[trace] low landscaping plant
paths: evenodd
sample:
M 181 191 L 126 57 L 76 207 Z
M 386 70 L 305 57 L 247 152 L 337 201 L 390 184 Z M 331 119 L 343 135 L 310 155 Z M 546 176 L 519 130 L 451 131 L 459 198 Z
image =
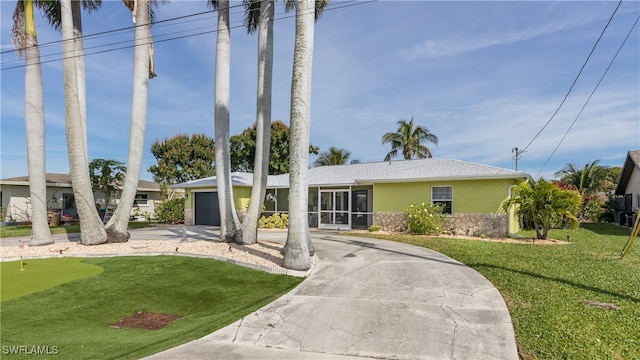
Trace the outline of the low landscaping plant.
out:
M 443 206 L 440 204 L 423 203 L 419 204 L 412 204 L 409 208 L 405 209 L 406 221 L 407 227 L 410 233 L 415 234 L 425 234 L 432 235 L 439 234 L 445 229 L 445 220 L 443 216 Z
M 380 226 L 376 225 L 371 225 L 370 227 L 369 225 L 369 229 L 368 227 L 369 232 L 377 232 L 381 230 Z
M 288 214 L 275 213 L 268 217 L 263 216 L 259 219 L 258 228 L 280 229 L 284 229 L 288 228 Z

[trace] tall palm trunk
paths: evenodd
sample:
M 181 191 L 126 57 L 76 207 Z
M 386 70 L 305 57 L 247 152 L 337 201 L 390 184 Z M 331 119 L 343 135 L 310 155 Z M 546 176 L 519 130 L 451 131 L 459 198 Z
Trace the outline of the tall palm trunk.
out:
M 43 89 L 39 50 L 36 35 L 33 4 L 30 0 L 25 2 L 25 36 L 25 121 L 27 148 L 27 154 L 31 208 L 32 231 L 29 245 L 34 246 L 46 245 L 53 243 L 48 223 L 46 193 L 45 132 Z
M 82 26 L 81 1 L 72 1 L 73 37 L 74 51 L 73 56 L 76 66 L 78 85 L 78 96 L 80 108 L 81 121 L 84 135 L 85 155 L 88 162 L 87 118 L 86 105 L 86 74 L 84 56 L 84 52 L 82 36 Z
M 315 0 L 299 0 L 296 7 L 296 31 L 291 95 L 290 182 L 289 221 L 287 239 L 284 249 L 284 266 L 290 269 L 305 270 L 310 268 L 310 237 L 308 225 L 308 176 L 309 152 L 312 58 L 313 54 L 314 16 Z
M 67 141 L 72 185 L 80 222 L 81 238 L 81 243 L 87 245 L 106 243 L 107 236 L 96 208 L 90 180 L 86 152 L 85 135 L 83 131 L 81 108 L 79 102 L 77 68 L 75 62 L 84 60 L 66 56 L 63 63 L 64 71 L 64 82 Z M 66 55 L 74 53 L 72 9 L 71 0 L 61 0 L 61 12 L 63 43 L 63 50 Z
M 109 237 L 109 242 L 126 242 L 130 238 L 127 231 L 129 218 L 136 194 L 142 163 L 147 114 L 149 67 L 150 52 L 148 44 L 150 36 L 150 20 L 149 16 L 150 4 L 149 0 L 138 0 L 136 10 L 136 26 L 134 32 L 134 59 L 133 82 L 133 93 L 131 113 L 129 150 L 127 167 L 119 203 L 113 215 L 105 227 Z
M 268 177 L 271 130 L 271 107 L 273 55 L 273 32 L 274 0 L 262 0 L 260 7 L 260 17 L 258 33 L 258 65 L 257 98 L 256 145 L 256 150 L 254 164 L 253 185 L 249 208 L 242 226 L 242 236 L 239 243 L 244 244 L 253 244 L 257 242 L 257 235 L 258 223 L 265 196 Z
M 230 134 L 229 125 L 230 117 L 229 113 L 230 103 L 230 40 L 229 17 L 229 0 L 218 0 L 218 27 L 216 49 L 215 78 L 215 93 L 214 97 L 215 107 L 214 121 L 215 133 L 215 152 L 217 191 L 220 210 L 221 226 L 221 240 L 229 242 L 234 242 L 240 234 L 239 222 L 233 201 L 233 191 L 230 170 Z

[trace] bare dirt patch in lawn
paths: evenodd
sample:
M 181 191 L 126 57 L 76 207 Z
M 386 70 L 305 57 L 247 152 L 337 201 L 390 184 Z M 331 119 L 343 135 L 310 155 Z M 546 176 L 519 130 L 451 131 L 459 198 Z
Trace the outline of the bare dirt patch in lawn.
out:
M 111 325 L 111 327 L 120 328 L 131 328 L 151 330 L 159 330 L 165 327 L 174 321 L 182 317 L 181 315 L 162 314 L 140 311 L 134 315 L 121 320 Z

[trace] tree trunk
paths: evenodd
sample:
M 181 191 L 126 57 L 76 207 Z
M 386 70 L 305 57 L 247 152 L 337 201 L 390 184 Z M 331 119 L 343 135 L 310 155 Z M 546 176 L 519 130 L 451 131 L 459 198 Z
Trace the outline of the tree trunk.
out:
M 85 138 L 81 121 L 81 113 L 79 101 L 77 71 L 75 60 L 71 57 L 67 57 L 63 60 L 67 140 L 71 178 L 75 200 L 80 220 L 81 243 L 87 245 L 93 245 L 105 243 L 107 239 L 106 234 L 96 207 L 91 185 L 85 149 L 86 149 Z M 70 54 L 74 52 L 71 0 L 61 0 L 62 20 L 63 52 Z M 84 59 L 75 59 L 80 62 Z
M 229 125 L 230 117 L 229 113 L 230 103 L 230 41 L 229 18 L 229 0 L 218 0 L 218 27 L 216 49 L 215 76 L 215 93 L 214 97 L 215 107 L 215 118 L 214 122 L 215 132 L 215 153 L 217 192 L 220 210 L 221 226 L 221 240 L 228 242 L 235 242 L 240 233 L 239 222 L 233 200 L 233 191 L 230 170 L 230 142 Z
M 274 0 L 265 0 L 261 2 L 260 15 L 260 22 L 258 32 L 258 64 L 257 97 L 256 142 L 256 150 L 254 164 L 253 185 L 249 208 L 242 226 L 242 234 L 238 242 L 242 244 L 253 244 L 257 242 L 258 223 L 266 192 L 269 168 L 269 161 L 271 130 L 271 113 L 273 53 L 273 30 Z
M 106 229 L 109 236 L 108 242 L 125 242 L 129 240 L 128 225 L 129 219 L 137 191 L 142 162 L 147 115 L 148 86 L 149 72 L 149 60 L 150 56 L 148 43 L 150 30 L 149 15 L 149 0 L 138 0 L 136 19 L 136 26 L 134 32 L 134 45 L 133 95 L 131 113 L 129 150 L 127 168 L 122 187 L 121 197 L 114 214 L 106 225 Z
M 30 0 L 25 8 L 26 25 L 25 40 L 25 121 L 30 198 L 31 202 L 31 212 L 32 230 L 29 245 L 34 246 L 48 245 L 54 243 L 48 224 L 46 182 L 45 124 L 42 76 L 40 62 L 40 55 L 36 35 L 32 2 Z
M 310 259 L 309 246 L 310 238 L 308 224 L 308 182 L 311 86 L 313 47 L 315 2 L 311 0 L 299 0 L 296 6 L 296 33 L 294 55 L 291 97 L 290 156 L 290 178 L 289 223 L 287 239 L 284 249 L 284 266 L 290 269 L 305 270 L 310 268 Z
M 82 126 L 82 130 L 84 135 L 85 156 L 88 163 L 88 156 L 87 123 L 86 100 L 86 75 L 82 35 L 82 26 L 81 1 L 72 1 L 72 12 L 74 47 L 74 51 L 73 56 L 76 64 L 78 85 L 78 96 L 80 108 L 80 113 Z

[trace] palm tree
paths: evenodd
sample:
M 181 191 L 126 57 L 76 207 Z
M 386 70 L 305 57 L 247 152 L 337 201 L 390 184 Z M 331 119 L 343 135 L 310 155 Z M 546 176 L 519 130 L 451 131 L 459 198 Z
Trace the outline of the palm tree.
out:
M 600 190 L 607 175 L 606 169 L 599 165 L 598 166 L 600 160 L 596 160 L 587 163 L 582 169 L 578 169 L 577 165 L 570 163 L 554 174 L 556 176 L 560 176 L 562 181 L 574 186 L 579 191 L 581 195 L 592 195 Z
M 18 56 L 24 52 L 25 58 L 25 121 L 27 148 L 27 156 L 31 207 L 32 231 L 29 246 L 39 246 L 53 243 L 48 223 L 46 200 L 46 176 L 44 107 L 42 77 L 40 62 L 40 56 L 36 33 L 34 17 L 34 3 L 30 0 L 25 1 L 18 1 L 14 14 L 14 26 L 12 30 L 14 43 L 17 49 Z M 52 16 L 49 20 L 52 24 L 55 21 Z
M 95 245 L 107 242 L 107 236 L 96 208 L 91 185 L 86 154 L 86 146 L 78 88 L 78 75 L 76 61 L 82 60 L 66 56 L 63 63 L 64 71 L 64 80 L 67 140 L 71 177 L 75 201 L 80 219 L 81 237 L 81 243 L 87 245 Z M 63 42 L 63 50 L 67 55 L 74 52 L 73 36 L 74 38 L 72 7 L 71 0 L 60 0 Z
M 128 226 L 129 218 L 137 191 L 142 162 L 147 115 L 148 81 L 152 76 L 150 70 L 150 49 L 149 45 L 150 33 L 150 2 L 146 0 L 136 0 L 131 9 L 135 12 L 133 17 L 136 24 L 134 32 L 134 59 L 133 82 L 133 93 L 131 111 L 129 148 L 126 173 L 122 185 L 122 191 L 119 203 L 113 215 L 106 225 L 106 230 L 109 237 L 108 242 L 125 242 L 129 240 Z
M 501 203 L 501 209 L 508 213 L 512 206 L 516 205 L 516 214 L 530 218 L 536 231 L 536 235 L 538 239 L 547 239 L 548 230 L 561 225 L 565 223 L 575 230 L 579 225 L 579 221 L 576 215 L 580 212 L 581 196 L 574 190 L 565 190 L 560 188 L 554 184 L 543 179 L 539 179 L 533 187 L 527 182 L 523 182 L 514 188 L 513 196 L 506 199 Z
M 259 217 L 265 197 L 269 166 L 271 130 L 271 107 L 273 52 L 273 23 L 275 2 L 271 0 L 258 1 L 245 1 L 246 15 L 245 21 L 249 34 L 258 30 L 258 70 L 257 91 L 256 150 L 254 163 L 253 184 L 249 206 L 241 231 L 241 236 L 236 237 L 239 244 L 253 244 L 257 242 L 257 233 Z
M 400 149 L 405 160 L 408 160 L 414 157 L 421 158 L 431 158 L 432 154 L 429 148 L 421 143 L 427 141 L 437 145 L 439 140 L 436 135 L 430 133 L 427 128 L 420 126 L 414 126 L 413 116 L 409 122 L 403 119 L 397 122 L 398 126 L 396 132 L 390 132 L 383 135 L 382 140 L 382 144 L 391 143 L 392 150 L 385 156 L 384 161 L 388 161 L 397 155 Z
M 284 250 L 284 266 L 290 269 L 305 270 L 310 268 L 310 236 L 308 226 L 308 171 L 311 86 L 314 28 L 314 0 L 301 0 L 296 3 L 296 30 L 291 94 L 290 127 L 291 136 L 290 145 L 290 173 L 289 222 L 287 238 Z
M 328 151 L 322 152 L 318 155 L 318 158 L 314 162 L 314 167 L 332 165 L 340 165 L 347 164 L 351 154 L 351 152 L 345 149 L 338 148 L 331 146 Z
M 40 67 L 40 59 L 33 19 L 33 6 L 41 9 L 50 25 L 59 31 L 61 27 L 61 3 L 57 1 L 28 1 L 18 1 L 14 15 L 14 25 L 12 29 L 13 38 L 20 56 L 23 50 L 26 52 L 25 89 L 25 117 L 27 140 L 27 147 L 32 207 L 32 220 L 33 224 L 31 245 L 43 245 L 52 242 L 47 222 L 46 204 L 42 200 L 46 194 L 45 175 L 46 171 L 44 145 L 44 107 L 42 99 L 42 79 Z M 74 32 L 74 57 L 81 59 L 83 55 L 80 7 L 80 1 L 72 1 L 72 20 Z M 84 82 L 84 61 L 76 61 L 78 85 L 78 95 L 80 100 L 82 124 L 85 129 L 86 117 Z M 82 7 L 88 12 L 99 8 L 102 0 L 82 0 Z M 85 141 L 86 147 L 86 130 L 83 129 Z M 25 3 L 28 10 L 25 13 Z
M 218 18 L 215 67 L 215 93 L 214 97 L 215 109 L 214 119 L 215 135 L 215 154 L 217 190 L 221 222 L 221 240 L 229 242 L 234 242 L 240 234 L 240 225 L 233 201 L 233 191 L 231 179 L 230 141 L 229 126 L 230 117 L 229 113 L 230 107 L 230 40 L 229 17 L 229 0 L 208 0 L 209 5 L 218 9 Z

